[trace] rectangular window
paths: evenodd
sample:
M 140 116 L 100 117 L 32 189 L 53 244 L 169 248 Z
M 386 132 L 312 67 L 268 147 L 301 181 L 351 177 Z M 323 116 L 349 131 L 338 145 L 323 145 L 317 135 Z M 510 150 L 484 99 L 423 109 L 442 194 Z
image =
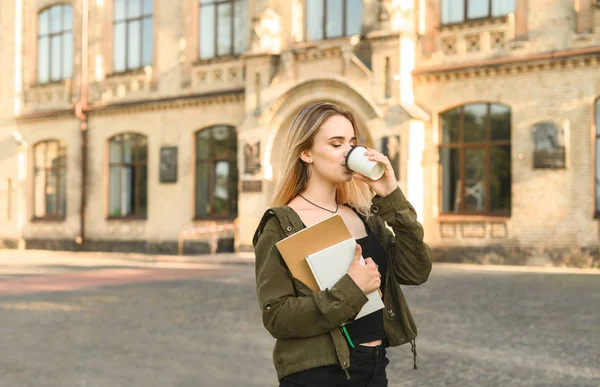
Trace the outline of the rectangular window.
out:
M 37 40 L 38 52 L 37 79 L 38 83 L 45 83 L 53 81 L 60 81 L 72 77 L 73 59 L 72 9 L 70 5 L 59 4 L 46 9 L 41 12 L 38 17 L 38 35 Z
M 113 71 L 116 73 L 125 72 L 138 69 L 152 64 L 153 60 L 153 0 L 115 0 L 113 14 Z
M 248 0 L 199 0 L 199 29 L 198 50 L 200 59 L 209 59 L 221 56 L 239 55 L 246 51 L 249 33 L 248 22 Z
M 305 39 L 308 41 L 314 41 L 358 34 L 359 35 L 361 31 L 363 0 L 305 0 Z
M 441 0 L 441 24 L 449 24 L 458 23 L 467 21 L 487 18 L 504 16 L 515 11 L 515 0 Z

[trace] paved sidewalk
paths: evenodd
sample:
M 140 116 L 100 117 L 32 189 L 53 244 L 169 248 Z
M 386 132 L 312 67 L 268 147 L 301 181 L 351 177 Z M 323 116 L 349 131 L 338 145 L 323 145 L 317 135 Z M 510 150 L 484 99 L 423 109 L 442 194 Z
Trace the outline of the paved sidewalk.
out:
M 32 267 L 39 266 L 62 265 L 86 267 L 103 266 L 129 266 L 175 268 L 194 267 L 198 265 L 223 265 L 232 264 L 236 265 L 245 264 L 254 265 L 255 259 L 254 253 L 250 252 L 240 253 L 226 253 L 186 256 L 168 255 L 156 255 L 136 253 L 106 252 L 79 252 L 35 250 L 22 250 L 0 249 L 0 273 L 9 266 L 27 266 Z M 484 265 L 435 262 L 434 266 L 442 268 L 450 268 L 466 270 L 508 272 L 535 273 L 575 274 L 600 274 L 600 269 L 584 269 L 564 267 L 536 266 Z
M 207 265 L 238 264 L 254 264 L 254 253 L 222 253 L 211 255 L 178 256 L 174 255 L 156 255 L 136 253 L 106 252 L 80 252 L 62 251 L 26 250 L 0 249 L 0 266 L 21 266 L 26 265 L 37 266 L 58 264 L 80 266 L 110 265 L 121 266 L 139 266 L 184 267 L 201 264 Z

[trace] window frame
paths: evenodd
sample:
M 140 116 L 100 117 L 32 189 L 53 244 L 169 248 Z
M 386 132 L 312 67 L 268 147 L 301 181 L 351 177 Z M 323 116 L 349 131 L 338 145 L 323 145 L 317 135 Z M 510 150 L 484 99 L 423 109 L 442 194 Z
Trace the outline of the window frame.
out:
M 479 21 L 488 20 L 501 19 L 506 18 L 508 14 L 515 11 L 515 8 L 511 11 L 504 14 L 495 16 L 492 14 L 493 10 L 492 6 L 494 0 L 488 0 L 488 15 L 486 16 L 471 18 L 468 17 L 469 8 L 468 8 L 470 0 L 459 0 L 457 1 L 462 1 L 464 6 L 463 11 L 463 19 L 459 21 L 455 21 L 444 23 L 443 18 L 442 12 L 443 8 L 443 4 L 442 4 L 444 0 L 440 0 L 439 4 L 440 6 L 440 11 L 439 15 L 440 19 L 440 26 L 444 27 L 447 26 L 466 24 Z M 445 0 L 455 2 L 456 0 Z M 515 6 L 516 9 L 516 3 Z
M 248 50 L 249 36 L 248 34 L 249 30 L 248 19 L 245 24 L 245 31 L 241 32 L 237 32 L 235 27 L 236 9 L 236 4 L 245 4 L 246 8 L 246 17 L 248 17 L 249 9 L 249 0 L 206 0 L 207 2 L 200 0 L 195 0 L 197 3 L 197 24 L 198 28 L 196 32 L 197 36 L 197 60 L 202 62 L 222 58 L 233 58 L 238 57 Z M 202 27 L 201 23 L 202 11 L 202 7 L 214 6 L 214 16 L 213 14 L 214 27 L 213 31 L 214 55 L 209 57 L 201 57 L 202 47 Z M 218 38 L 219 20 L 219 6 L 230 4 L 232 12 L 231 14 L 230 45 L 230 51 L 225 54 L 219 54 L 219 42 Z M 245 41 L 244 50 L 238 53 L 235 46 L 236 38 L 240 34 L 244 35 Z
M 66 219 L 67 205 L 67 186 L 66 182 L 67 178 L 67 149 L 65 141 L 56 139 L 46 139 L 36 143 L 32 149 L 33 167 L 33 171 L 31 183 L 31 197 L 32 203 L 31 207 L 32 215 L 31 219 L 33 222 L 40 221 L 63 221 Z M 57 182 L 56 185 L 57 192 L 55 196 L 55 203 L 56 213 L 52 214 L 48 214 L 46 210 L 47 205 L 46 198 L 46 191 L 48 184 L 48 176 L 54 170 Z M 36 216 L 36 178 L 37 174 L 41 169 L 44 174 L 44 216 Z M 48 165 L 48 145 L 54 142 L 57 146 L 57 158 L 60 162 L 62 154 L 64 162 L 54 167 Z M 44 157 L 44 166 L 37 166 L 37 149 L 43 145 L 46 146 Z M 61 189 L 59 176 L 61 169 L 63 174 L 63 179 L 65 183 L 63 191 Z M 60 213 L 61 194 L 64 196 L 64 214 Z
M 342 34 L 338 36 L 334 36 L 330 37 L 327 36 L 327 6 L 328 0 L 322 0 L 322 5 L 323 19 L 321 28 L 322 28 L 322 39 L 314 39 L 308 40 L 308 29 L 307 25 L 308 19 L 308 14 L 306 10 L 307 4 L 306 0 L 304 0 L 303 10 L 304 8 L 303 17 L 303 42 L 316 42 L 347 37 L 352 36 L 347 33 L 348 28 L 347 23 L 347 16 L 348 8 L 347 2 L 350 0 L 342 0 L 342 11 L 340 16 L 342 19 Z M 361 24 L 364 15 L 361 10 Z M 364 7 L 364 0 L 361 0 L 361 6 Z
M 107 197 L 107 220 L 146 220 L 148 216 L 148 206 L 149 202 L 148 187 L 149 180 L 148 165 L 149 156 L 148 137 L 144 134 L 133 132 L 122 132 L 114 135 L 107 140 Z M 131 213 L 126 215 L 111 215 L 111 208 L 110 196 L 111 188 L 111 167 L 119 167 L 117 168 L 130 167 L 135 169 L 146 166 L 146 180 L 145 184 L 146 196 L 146 207 L 145 211 L 140 211 L 140 192 L 138 179 L 136 178 L 134 184 L 134 207 Z M 132 136 L 136 137 L 136 145 L 141 140 L 145 141 L 146 152 L 146 157 L 144 161 L 140 161 L 124 162 L 124 140 L 125 136 Z M 115 141 L 120 141 L 120 162 L 112 162 L 110 153 L 111 143 Z M 121 194 L 122 187 L 119 189 Z M 132 158 L 135 160 L 135 156 Z
M 112 15 L 112 40 L 111 44 L 112 54 L 112 68 L 113 74 L 125 74 L 139 71 L 147 66 L 153 66 L 154 62 L 155 40 L 154 42 L 155 28 L 154 22 L 155 8 L 155 0 L 151 0 L 152 4 L 152 11 L 149 15 L 144 13 L 144 0 L 123 0 L 124 4 L 124 18 L 117 20 L 115 13 L 114 0 L 113 0 Z M 130 67 L 129 62 L 129 48 L 130 44 L 129 39 L 129 25 L 136 21 L 140 21 L 139 50 L 140 65 L 137 67 Z M 124 70 L 115 70 L 115 49 L 116 45 L 114 44 L 116 27 L 117 23 L 123 23 L 125 27 L 124 59 Z M 151 19 L 152 30 L 151 37 L 152 45 L 151 62 L 148 64 L 144 64 L 144 34 L 143 23 L 145 19 Z M 128 17 L 128 1 L 138 1 L 140 4 L 140 17 Z
M 71 68 L 71 73 L 69 76 L 65 75 L 64 49 L 64 35 L 70 32 L 72 51 L 70 56 L 72 64 L 74 60 L 74 43 L 73 24 L 74 20 L 73 13 L 73 5 L 66 3 L 57 3 L 48 6 L 42 9 L 37 13 L 36 46 L 36 70 L 35 78 L 38 84 L 43 85 L 62 82 L 73 77 L 73 65 Z M 65 23 L 65 7 L 71 7 L 71 22 L 69 30 L 62 25 L 58 32 L 51 32 L 51 22 L 50 17 L 51 9 L 60 8 L 61 18 L 61 25 Z M 46 64 L 48 71 L 48 78 L 45 82 L 40 80 L 40 42 L 42 38 L 47 38 L 48 45 L 47 50 L 47 54 L 48 60 Z M 59 36 L 60 45 L 60 49 L 58 54 L 60 58 L 60 64 L 59 66 L 61 75 L 58 79 L 53 79 L 52 74 L 52 61 L 54 49 L 52 51 L 52 38 Z M 42 35 L 40 26 L 42 15 L 48 13 L 48 32 Z
M 237 128 L 231 125 L 222 124 L 218 124 L 203 128 L 195 132 L 193 138 L 194 150 L 193 148 L 194 156 L 193 160 L 194 166 L 194 172 L 193 221 L 216 220 L 233 220 L 237 218 L 239 213 L 239 195 L 240 191 L 239 186 L 238 155 L 238 147 Z M 232 199 L 228 197 L 227 204 L 227 214 L 221 214 L 209 212 L 205 215 L 199 215 L 197 204 L 198 169 L 201 162 L 209 165 L 208 197 L 207 202 L 212 205 L 214 194 L 214 188 L 216 184 L 216 177 L 214 173 L 216 162 L 224 161 L 228 162 L 230 166 L 229 173 L 229 182 L 235 181 L 236 197 L 236 211 L 232 213 L 231 209 Z M 235 150 L 230 152 L 227 157 L 218 157 L 211 154 L 204 160 L 199 158 L 198 151 L 198 137 L 202 131 L 210 131 L 209 144 L 209 149 L 213 147 L 212 138 L 212 131 L 219 127 L 227 127 L 230 131 L 230 135 L 233 134 L 234 140 L 236 145 Z M 231 146 L 231 135 L 227 144 Z
M 449 218 L 455 216 L 473 218 L 481 217 L 500 218 L 510 218 L 512 211 L 512 182 L 513 178 L 512 163 L 512 130 L 513 126 L 512 117 L 512 108 L 508 105 L 496 102 L 482 101 L 474 101 L 458 105 L 442 111 L 438 115 L 438 131 L 439 135 L 438 152 L 438 200 L 439 216 Z M 500 146 L 509 146 L 511 155 L 511 193 L 510 209 L 506 211 L 491 212 L 491 192 L 490 188 L 491 174 L 491 148 Z M 465 174 L 466 170 L 465 149 L 484 149 L 486 153 L 485 180 L 485 210 L 481 212 L 465 211 Z M 443 179 L 443 167 L 441 159 L 442 149 L 459 149 L 459 154 L 460 200 L 459 211 L 453 212 L 443 212 L 443 202 L 444 188 L 442 183 Z M 485 141 L 473 142 L 464 142 L 464 108 L 471 105 L 480 105 L 484 103 L 487 107 L 486 114 L 486 137 Z M 507 140 L 491 140 L 491 111 L 492 105 L 501 106 L 510 110 L 510 123 L 511 137 Z M 446 144 L 443 143 L 443 115 L 457 109 L 460 109 L 459 132 L 459 138 L 458 142 Z
M 594 195 L 593 199 L 594 203 L 594 219 L 600 219 L 600 203 L 597 203 L 598 190 L 598 186 L 600 178 L 600 170 L 598 170 L 598 159 L 600 158 L 600 154 L 598 154 L 598 146 L 600 143 L 600 96 L 594 100 L 593 111 L 593 127 L 592 138 L 594 139 L 593 144 L 593 151 L 594 159 L 593 157 L 594 173 L 593 179 L 594 183 L 594 187 L 593 191 Z

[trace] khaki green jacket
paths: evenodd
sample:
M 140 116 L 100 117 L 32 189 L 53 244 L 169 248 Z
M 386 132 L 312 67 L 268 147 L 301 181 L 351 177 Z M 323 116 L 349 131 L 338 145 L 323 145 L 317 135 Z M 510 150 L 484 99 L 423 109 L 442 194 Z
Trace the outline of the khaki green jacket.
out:
M 345 370 L 350 367 L 350 352 L 339 327 L 353 319 L 367 301 L 367 297 L 347 274 L 330 289 L 314 293 L 302 282 L 292 277 L 276 246 L 277 242 L 304 228 L 299 216 L 287 205 L 266 210 L 253 238 L 256 260 L 256 278 L 257 294 L 261 309 L 264 326 L 276 340 L 273 356 L 274 363 L 279 379 L 300 371 L 320 366 L 338 364 Z M 417 329 L 399 285 L 418 285 L 427 281 L 432 267 L 429 248 L 423 241 L 423 229 L 416 219 L 416 213 L 399 188 L 386 197 L 375 196 L 372 201 L 371 216 L 367 219 L 367 223 L 386 253 L 388 267 L 384 292 L 384 327 L 389 347 L 413 342 L 417 335 Z M 392 228 L 393 233 L 386 227 L 386 223 Z

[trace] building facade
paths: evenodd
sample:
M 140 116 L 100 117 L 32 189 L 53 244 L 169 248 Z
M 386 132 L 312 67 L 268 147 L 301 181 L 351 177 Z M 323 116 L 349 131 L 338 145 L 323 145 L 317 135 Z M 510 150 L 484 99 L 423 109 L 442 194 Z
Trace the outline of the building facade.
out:
M 0 227 L 0 237 L 5 244 L 39 248 L 134 251 L 175 253 L 180 233 L 216 224 L 226 226 L 218 250 L 250 251 L 253 232 L 270 200 L 279 177 L 287 127 L 298 110 L 307 103 L 327 100 L 353 111 L 358 121 L 362 142 L 385 152 L 393 162 L 399 185 L 418 212 L 428 241 L 440 259 L 460 260 L 473 254 L 487 254 L 491 262 L 520 262 L 541 254 L 550 259 L 565 249 L 582 248 L 593 257 L 599 255 L 600 177 L 600 101 L 600 3 L 590 0 L 186 0 L 174 4 L 165 0 L 14 0 L 2 6 L 2 83 L 0 149 L 4 192 L 14 192 L 11 200 L 0 198 L 7 220 Z M 207 251 L 204 242 L 187 241 L 183 253 Z M 8 73 L 11 86 L 4 88 Z

